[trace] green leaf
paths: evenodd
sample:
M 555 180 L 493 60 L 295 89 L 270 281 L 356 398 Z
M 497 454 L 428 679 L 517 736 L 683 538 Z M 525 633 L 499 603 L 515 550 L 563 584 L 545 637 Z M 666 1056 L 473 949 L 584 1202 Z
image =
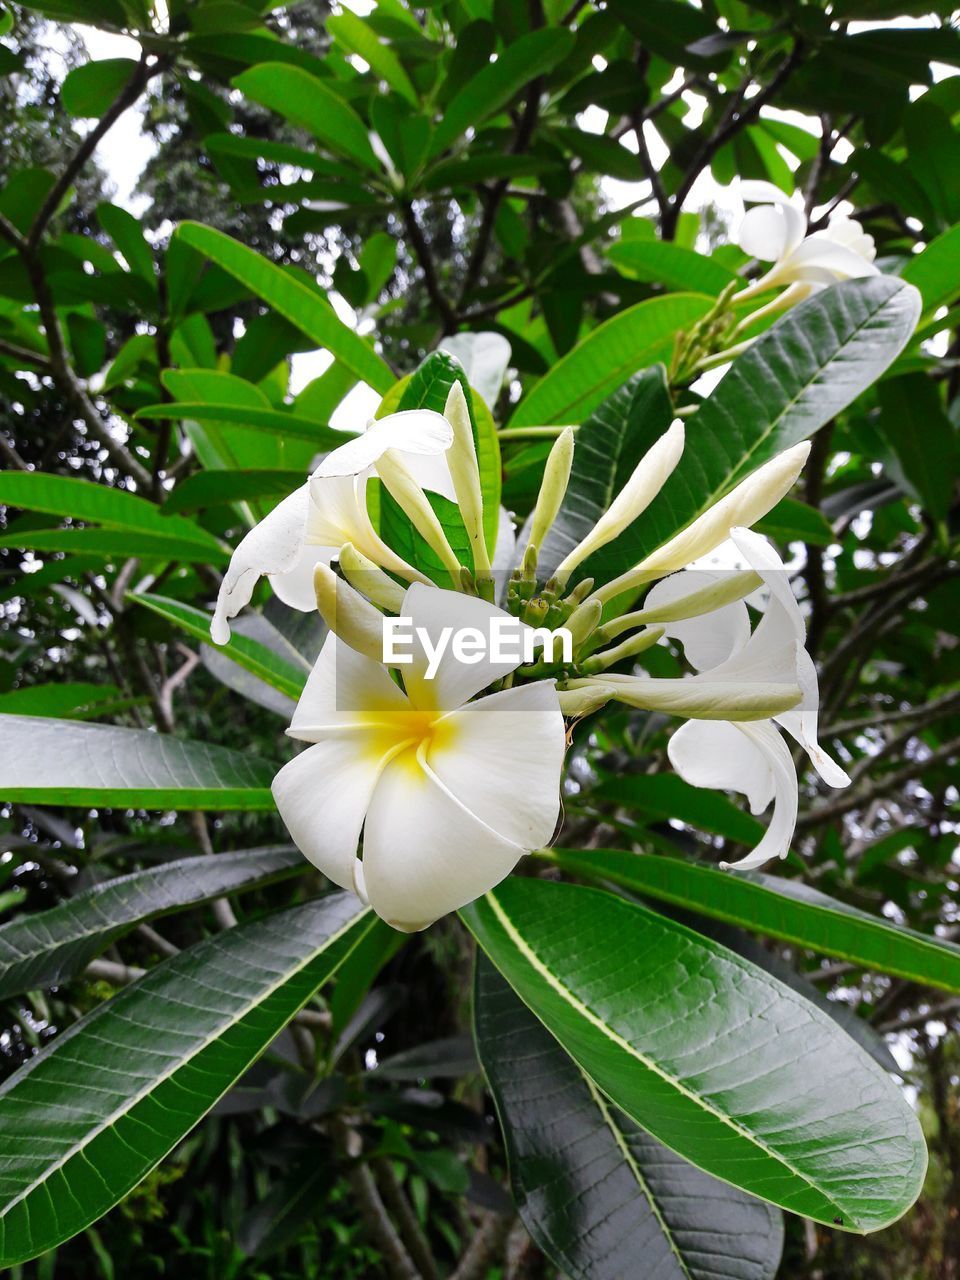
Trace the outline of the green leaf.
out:
M 304 869 L 303 857 L 290 846 L 186 858 L 103 882 L 50 909 L 21 916 L 0 927 L 0 998 L 47 987 L 78 975 L 91 959 L 139 923 L 226 895 L 241 892 L 291 875 Z
M 291 647 L 289 659 L 285 659 L 262 643 L 233 630 L 229 644 L 217 647 L 217 651 L 271 686 L 293 699 L 299 699 L 310 668 Z M 190 605 L 146 592 L 128 593 L 127 599 L 135 603 L 140 604 L 179 627 L 194 638 L 205 644 L 210 644 L 210 627 L 211 615 Z
M 520 402 L 508 425 L 514 427 L 540 424 L 561 425 L 582 423 L 587 415 L 634 373 L 670 356 L 676 334 L 688 328 L 705 315 L 712 305 L 712 299 L 700 295 L 677 293 L 641 302 L 619 313 L 593 330 L 532 387 Z
M 933 240 L 918 254 L 910 258 L 902 269 L 901 278 L 919 289 L 923 300 L 923 310 L 925 314 L 931 312 L 953 300 L 960 291 L 960 226 L 955 226 Z
M 245 1213 L 239 1228 L 236 1244 L 248 1256 L 265 1258 L 295 1244 L 298 1238 L 317 1216 L 319 1207 L 324 1201 L 337 1177 L 336 1162 L 332 1159 L 318 1160 L 317 1144 L 315 1139 L 308 1154 L 290 1169 L 286 1170 L 264 1198 L 252 1205 Z
M 380 405 L 376 416 L 380 418 L 396 411 L 423 408 L 442 413 L 454 381 L 461 382 L 470 414 L 478 460 L 484 512 L 484 530 L 488 549 L 492 553 L 496 540 L 501 490 L 501 470 L 499 441 L 490 411 L 482 397 L 470 386 L 463 365 L 454 355 L 442 350 L 429 354 L 414 374 L 396 384 Z
M 512 878 L 461 912 L 462 919 L 511 986 L 604 1094 L 650 1133 L 703 1170 L 793 1212 L 858 1232 L 876 1231 L 901 1216 L 920 1194 L 927 1154 L 919 1124 L 907 1100 L 881 1069 L 820 1010 L 730 951 L 642 907 L 605 892 L 546 881 Z
M 813 546 L 826 546 L 836 540 L 830 523 L 820 510 L 795 499 L 784 498 L 761 520 L 754 527 L 758 532 L 783 543 L 799 540 Z
M 599 405 L 577 432 L 570 478 L 560 511 L 540 550 L 539 573 L 542 578 L 549 578 L 562 560 L 591 530 L 630 476 L 643 454 L 647 434 L 661 434 L 669 428 L 673 417 L 673 408 L 667 385 L 665 368 L 659 364 L 637 374 Z
M 358 55 L 367 63 L 378 78 L 384 81 L 414 107 L 418 106 L 418 97 L 415 89 L 394 50 L 388 45 L 382 42 L 371 26 L 349 10 L 344 9 L 336 15 L 326 18 L 326 29 L 336 42 L 348 51 Z
M 273 810 L 270 786 L 277 767 L 248 753 L 152 732 L 113 726 L 15 715 L 0 715 L 0 797 L 10 802 L 35 802 L 77 807 L 109 806 L 191 810 Z
M 143 233 L 139 220 L 123 208 L 107 203 L 101 203 L 97 208 L 97 216 L 101 226 L 122 254 L 131 270 L 137 273 L 155 287 L 156 277 L 153 251 Z
M 474 1008 L 477 1049 L 495 1101 L 506 1144 L 514 1199 L 529 1233 L 562 1273 L 588 1280 L 616 1280 L 634 1273 L 640 1257 L 647 1274 L 662 1280 L 772 1280 L 779 1265 L 783 1243 L 783 1219 L 773 1208 L 700 1171 L 644 1132 L 601 1094 L 594 1083 L 514 994 L 485 957 L 477 955 Z
M 82 1019 L 7 1080 L 0 1091 L 0 1265 L 9 1266 L 47 1251 L 87 1227 L 126 1195 L 191 1129 L 263 1051 L 293 1015 L 334 972 L 370 927 L 369 912 L 352 895 L 335 894 L 223 932 L 167 961 Z
M 684 290 L 717 296 L 737 278 L 733 273 L 711 258 L 669 242 L 632 240 L 626 240 L 613 245 L 606 254 L 619 270 L 632 278 L 645 282 L 662 284 L 670 289 Z
M 389 390 L 395 380 L 389 368 L 364 340 L 338 318 L 329 303 L 295 277 L 222 232 L 191 222 L 181 223 L 176 233 L 181 240 L 200 251 L 247 287 L 257 296 L 320 346 L 330 351 L 338 361 L 381 394 Z
M 122 530 L 191 543 L 213 558 L 222 558 L 223 547 L 219 540 L 192 521 L 184 518 L 167 516 L 154 504 L 134 494 L 75 477 L 56 476 L 40 472 L 3 471 L 0 475 L 0 503 L 32 511 L 95 523 L 107 529 Z
M 908 342 L 920 312 L 917 292 L 896 278 L 879 276 L 833 285 L 805 301 L 757 339 L 735 362 L 687 427 L 688 443 L 679 463 L 652 504 L 621 538 L 588 559 L 582 574 L 605 580 L 631 567 L 695 519 L 761 464 L 820 429 L 881 375 Z M 649 447 L 657 436 L 644 432 L 643 448 Z
M 688 860 L 610 850 L 583 852 L 556 849 L 548 856 L 573 874 L 601 878 L 634 891 L 787 942 L 918 983 L 960 993 L 960 946 L 901 927 L 855 908 L 796 881 L 756 872 L 731 874 Z
M 87 63 L 74 69 L 66 76 L 61 88 L 61 102 L 65 111 L 73 117 L 98 117 L 104 114 L 130 80 L 137 67 L 137 62 L 124 58 L 116 58 Z
M 111 704 L 120 698 L 120 690 L 114 685 L 98 685 L 80 682 L 28 686 L 0 694 L 0 713 L 33 716 L 83 718 L 88 715 L 96 715 L 99 711 L 98 704 Z
M 757 843 L 764 833 L 764 824 L 721 794 L 691 785 L 674 773 L 664 772 L 612 777 L 601 782 L 597 789 L 598 796 L 638 812 L 632 814 L 641 824 L 676 819 L 707 833 L 722 836 L 734 842 L 750 845 Z
M 134 556 L 146 560 L 180 560 L 189 563 L 226 563 L 230 557 L 227 551 L 219 546 L 201 546 L 195 541 L 148 531 L 134 533 L 112 529 L 84 528 L 24 530 L 0 537 L 0 546 L 51 552 L 62 551 L 86 556 L 94 555 L 117 562 Z
M 507 46 L 493 63 L 488 63 L 458 91 L 448 105 L 436 130 L 430 153 L 436 155 L 448 148 L 459 136 L 508 105 L 526 84 L 556 67 L 573 47 L 575 36 L 565 29 L 554 27 L 530 32 Z
M 917 373 L 884 380 L 877 388 L 880 411 L 880 428 L 895 453 L 899 474 L 893 477 L 904 482 L 903 487 L 916 496 L 935 520 L 945 520 L 951 508 L 956 470 L 957 450 L 955 429 L 943 408 L 936 383 L 926 375 Z
M 228 404 L 213 404 L 199 401 L 164 403 L 145 406 L 134 415 L 137 420 L 158 420 L 193 421 L 261 430 L 281 436 L 311 441 L 318 451 L 327 452 L 353 438 L 353 434 L 333 428 L 326 424 L 310 420 L 289 412 L 263 408 L 245 407 Z
M 281 498 L 287 496 L 305 481 L 302 471 L 274 469 L 260 470 L 195 472 L 180 482 L 167 498 L 162 511 L 175 512 L 197 510 L 260 498 Z
M 234 86 L 252 100 L 279 113 L 299 127 L 305 129 L 331 150 L 353 160 L 372 173 L 380 175 L 381 166 L 370 144 L 366 127 L 360 118 L 346 102 L 324 82 L 301 68 L 277 62 L 267 62 L 251 68 L 234 79 Z

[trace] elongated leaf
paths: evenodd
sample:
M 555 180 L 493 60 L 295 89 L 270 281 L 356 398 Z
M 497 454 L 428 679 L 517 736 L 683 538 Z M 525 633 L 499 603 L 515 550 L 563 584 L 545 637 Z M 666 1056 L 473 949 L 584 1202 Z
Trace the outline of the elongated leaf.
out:
M 86 63 L 73 69 L 64 80 L 61 90 L 61 103 L 68 114 L 75 117 L 100 117 L 110 106 L 137 70 L 137 62 L 126 58 L 115 58 Z
M 0 475 L 0 502 L 28 510 L 95 523 L 106 528 L 148 533 L 190 542 L 214 553 L 222 552 L 222 545 L 213 535 L 186 518 L 167 516 L 154 504 L 132 493 L 98 484 L 76 477 L 57 476 L 39 472 L 3 471 Z
M 960 946 L 915 932 L 859 910 L 793 880 L 757 872 L 730 874 L 687 860 L 609 850 L 582 852 L 556 850 L 549 855 L 570 872 L 602 878 L 644 894 L 774 938 L 929 986 L 960 993 Z
M 515 995 L 482 953 L 477 957 L 474 1010 L 477 1049 L 497 1107 L 507 1149 L 514 1196 L 523 1221 L 537 1243 L 564 1274 L 588 1280 L 615 1280 L 633 1273 L 640 1257 L 648 1274 L 662 1280 L 772 1280 L 779 1265 L 783 1242 L 783 1219 L 772 1207 L 698 1170 L 642 1130 L 602 1095 L 593 1082 Z
M 204 510 L 212 507 L 259 498 L 281 498 L 290 494 L 304 482 L 304 473 L 295 470 L 268 469 L 248 471 L 202 471 L 186 477 L 173 491 L 164 506 L 164 511 Z
M 112 560 L 124 560 L 132 556 L 153 560 L 180 560 L 190 563 L 224 563 L 229 560 L 229 552 L 218 544 L 208 545 L 181 538 L 172 531 L 168 534 L 146 530 L 134 532 L 89 527 L 58 529 L 23 529 L 0 537 L 0 546 L 52 552 L 59 551 L 85 556 L 95 555 Z
M 289 437 L 310 441 L 318 451 L 330 451 L 352 438 L 352 434 L 331 427 L 326 424 L 312 421 L 287 412 L 263 408 L 247 408 L 233 405 L 198 402 L 173 402 L 146 406 L 134 415 L 138 420 L 189 420 L 254 428 L 277 434 L 282 438 Z
M 612 392 L 636 372 L 669 357 L 676 333 L 688 328 L 705 314 L 713 304 L 711 299 L 698 294 L 677 293 L 639 303 L 606 321 L 591 332 L 532 387 L 510 419 L 510 427 L 540 424 L 579 424 Z
M 270 785 L 277 766 L 249 754 L 147 731 L 30 716 L 0 715 L 0 799 L 16 802 L 32 802 L 71 806 L 109 805 L 188 810 L 273 810 Z
M 79 974 L 90 960 L 139 923 L 226 894 L 239 892 L 295 873 L 305 865 L 297 849 L 288 846 L 182 859 L 100 883 L 51 909 L 18 917 L 0 928 L 0 998 L 51 985 Z
M 853 1231 L 876 1231 L 902 1215 L 918 1196 L 926 1166 L 926 1151 L 917 1119 L 895 1084 L 829 1018 L 782 984 L 722 947 L 635 904 L 601 891 L 514 877 L 460 914 L 511 986 L 603 1092 L 646 1130 L 707 1172 L 789 1210 Z
M 63 683 L 26 686 L 0 694 L 0 713 L 28 716 L 67 716 L 71 718 L 81 718 L 99 713 L 101 706 L 106 706 L 120 699 L 120 690 L 114 685 L 99 685 L 83 682 Z
M 369 912 L 352 895 L 336 894 L 227 931 L 173 957 L 93 1011 L 23 1067 L 0 1087 L 0 1265 L 8 1266 L 48 1250 L 83 1229 L 112 1207 L 154 1167 L 248 1068 L 292 1016 L 333 973 L 369 928 Z
M 540 577 L 549 578 L 560 562 L 590 531 L 626 482 L 642 456 L 645 439 L 668 429 L 674 415 L 663 365 L 656 365 L 635 375 L 597 408 L 577 432 L 571 475 L 561 509 L 541 549 L 539 564 Z
M 653 503 L 618 540 L 589 559 L 583 573 L 605 579 L 627 569 L 701 514 L 740 480 L 776 454 L 810 436 L 843 409 L 886 370 L 909 340 L 919 315 L 920 301 L 917 291 L 894 277 L 879 276 L 837 284 L 806 300 L 756 340 L 734 364 L 688 426 L 688 443 L 680 462 Z M 644 444 L 653 444 L 653 432 Z
M 415 89 L 394 50 L 382 41 L 369 25 L 348 9 L 343 9 L 340 13 L 327 19 L 326 29 L 341 46 L 364 59 L 376 75 L 414 106 L 418 106 L 418 99 Z
M 901 277 L 920 290 L 923 300 L 923 309 L 926 314 L 954 299 L 960 291 L 960 226 L 954 226 L 936 238 L 918 254 L 910 258 L 902 270 Z
M 372 173 L 379 174 L 381 167 L 371 147 L 366 128 L 358 115 L 329 85 L 301 68 L 276 62 L 266 62 L 249 69 L 234 79 L 233 83 L 245 96 L 281 114 L 288 120 L 311 133 L 329 149 L 356 162 Z
M 758 843 L 765 830 L 763 823 L 722 794 L 693 786 L 674 773 L 664 773 L 612 777 L 603 781 L 597 789 L 598 796 L 633 810 L 632 816 L 642 822 L 676 819 L 711 834 L 720 835 L 732 841 L 749 845 Z
M 608 250 L 608 256 L 617 268 L 633 278 L 646 282 L 662 284 L 671 289 L 683 289 L 715 296 L 736 279 L 735 274 L 719 263 L 697 252 L 669 242 L 636 239 L 617 243 Z
M 430 154 L 435 155 L 446 149 L 462 133 L 499 111 L 511 101 L 524 85 L 557 66 L 575 43 L 572 33 L 562 28 L 552 27 L 530 32 L 508 46 L 494 62 L 483 66 L 456 94 L 446 109 L 434 137 Z
M 330 351 L 340 363 L 383 395 L 393 384 L 394 378 L 389 368 L 365 341 L 338 318 L 328 302 L 299 280 L 224 233 L 194 222 L 181 223 L 176 233 L 183 242 L 197 249 L 239 281 L 318 345 Z
M 309 672 L 309 666 L 292 654 L 290 659 L 281 656 L 257 640 L 234 631 L 228 645 L 218 646 L 218 651 L 249 672 L 291 698 L 298 699 Z M 204 643 L 209 643 L 210 615 L 192 606 L 151 593 L 128 593 L 128 599 L 143 606 L 181 628 L 190 635 Z

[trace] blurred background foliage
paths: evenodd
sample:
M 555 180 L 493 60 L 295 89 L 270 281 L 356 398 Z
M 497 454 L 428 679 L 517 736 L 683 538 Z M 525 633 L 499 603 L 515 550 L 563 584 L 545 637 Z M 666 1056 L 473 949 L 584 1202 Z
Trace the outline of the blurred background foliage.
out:
M 214 467 L 278 472 L 241 505 L 183 492 L 218 428 L 135 416 L 143 407 L 186 397 L 164 370 L 202 367 L 256 384 L 256 404 L 359 427 L 371 406 L 348 369 L 309 362 L 315 343 L 214 266 L 204 273 L 169 233 L 185 217 L 219 228 L 337 298 L 339 313 L 369 333 L 398 374 L 409 373 L 443 336 L 465 329 L 503 333 L 513 352 L 498 419 L 535 379 L 600 325 L 646 299 L 685 289 L 716 293 L 748 260 L 730 238 L 740 204 L 726 186 L 740 176 L 800 191 L 813 227 L 850 208 L 874 238 L 883 269 L 906 274 L 924 294 L 924 325 L 886 377 L 817 436 L 797 500 L 776 510 L 764 528 L 798 564 L 820 671 L 824 733 L 855 779 L 851 790 L 824 796 L 806 776 L 798 840 L 783 874 L 923 932 L 957 936 L 957 760 L 960 744 L 956 489 L 960 275 L 960 38 L 950 6 L 907 0 L 605 1 L 441 0 L 413 8 L 398 0 L 350 9 L 237 0 L 170 0 L 168 20 L 141 0 L 55 0 L 4 7 L 0 19 L 0 213 L 32 242 L 36 276 L 0 241 L 0 444 L 8 469 L 35 468 L 174 499 L 216 536 L 234 534 L 298 481 L 314 448 L 249 432 Z M 403 947 L 385 930 L 334 1001 L 282 1035 L 265 1058 L 148 1180 L 94 1228 L 17 1273 L 34 1276 L 369 1277 L 403 1274 L 365 1212 L 372 1178 L 422 1275 L 544 1277 L 556 1274 L 516 1220 L 505 1187 L 505 1154 L 469 1041 L 469 962 L 459 926 L 449 920 Z M 275 756 L 288 702 L 124 597 L 142 575 L 141 554 L 43 548 L 62 518 L 6 507 L 0 548 L 0 710 L 115 721 Z M 788 1218 L 782 1277 L 828 1280 L 953 1280 L 960 1275 L 960 1000 L 769 941 L 763 947 L 727 932 L 724 940 L 864 1019 L 877 1052 L 882 1037 L 916 1100 L 932 1152 L 927 1188 L 917 1208 L 896 1226 L 865 1240 Z M 666 720 L 623 709 L 576 740 L 563 843 L 710 857 L 753 838 L 754 823 L 731 801 L 686 787 L 665 767 Z M 267 814 L 179 815 L 4 806 L 0 919 L 45 908 L 104 878 L 204 849 L 241 849 L 286 841 L 279 819 Z M 0 1055 L 8 1071 L 139 968 L 201 937 L 216 921 L 210 905 L 139 928 L 73 981 L 3 1003 Z M 127 217 L 97 144 L 112 113 L 142 118 L 146 161 Z M 521 517 L 530 506 L 549 441 L 503 437 L 505 501 Z M 308 77 L 329 81 L 379 143 L 367 164 Z M 186 602 L 209 600 L 217 580 L 199 564 L 168 570 L 162 590 Z M 45 305 L 60 316 L 68 367 L 42 341 Z M 285 881 L 247 894 L 245 913 L 291 899 Z M 88 56 L 124 31 L 138 33 L 119 55 Z M 941 248 L 911 277 L 910 257 L 932 243 Z M 362 1118 L 356 1133 L 338 1130 L 344 1106 Z M 289 633 L 291 615 L 266 603 L 265 615 Z

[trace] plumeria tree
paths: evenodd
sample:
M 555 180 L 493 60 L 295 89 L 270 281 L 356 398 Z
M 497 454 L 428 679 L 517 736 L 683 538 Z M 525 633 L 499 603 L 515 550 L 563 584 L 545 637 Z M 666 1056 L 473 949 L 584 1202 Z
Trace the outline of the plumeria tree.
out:
M 7 632 L 0 704 L 0 781 L 9 887 L 0 898 L 0 977 L 12 1069 L 0 1086 L 0 1263 L 149 1275 L 140 1246 L 192 1274 L 483 1279 L 491 1275 L 761 1280 L 874 1258 L 877 1275 L 955 1275 L 960 1186 L 946 1029 L 960 998 L 951 880 L 955 691 L 955 321 L 960 288 L 960 214 L 946 180 L 960 98 L 930 67 L 960 63 L 952 27 L 848 26 L 869 5 L 483 4 L 345 6 L 317 21 L 278 5 L 52 0 L 0 19 L 0 67 L 18 100 L 22 36 L 71 20 L 134 39 L 138 54 L 78 64 L 58 87 L 56 114 L 87 120 L 59 160 L 15 169 L 0 190 L 0 377 Z M 100 141 L 142 100 L 189 183 L 173 198 L 161 147 L 148 181 L 177 205 L 175 219 L 84 202 L 81 181 Z M 903 1251 L 928 1166 L 928 1138 L 942 1190 L 927 1240 Z

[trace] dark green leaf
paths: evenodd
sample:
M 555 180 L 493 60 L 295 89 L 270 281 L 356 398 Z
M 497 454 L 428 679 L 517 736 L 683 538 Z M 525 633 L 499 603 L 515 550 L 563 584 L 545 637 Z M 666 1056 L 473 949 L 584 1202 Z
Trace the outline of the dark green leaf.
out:
M 76 68 L 68 74 L 61 87 L 61 103 L 68 114 L 75 117 L 99 117 L 107 110 L 131 78 L 137 67 L 137 63 L 124 57 L 87 63 Z
M 662 1280 L 772 1280 L 779 1265 L 783 1242 L 782 1216 L 769 1206 L 700 1171 L 647 1134 L 606 1099 L 591 1080 L 514 994 L 482 953 L 477 957 L 474 1010 L 477 1050 L 495 1100 L 507 1148 L 513 1192 L 520 1214 L 532 1237 L 564 1274 L 588 1280 L 615 1280 L 633 1273 L 640 1257 L 648 1274 Z
M 270 786 L 277 767 L 251 754 L 147 731 L 28 716 L 0 715 L 0 799 L 16 802 L 33 802 L 72 806 L 111 806 L 195 810 L 226 809 L 273 810 Z

